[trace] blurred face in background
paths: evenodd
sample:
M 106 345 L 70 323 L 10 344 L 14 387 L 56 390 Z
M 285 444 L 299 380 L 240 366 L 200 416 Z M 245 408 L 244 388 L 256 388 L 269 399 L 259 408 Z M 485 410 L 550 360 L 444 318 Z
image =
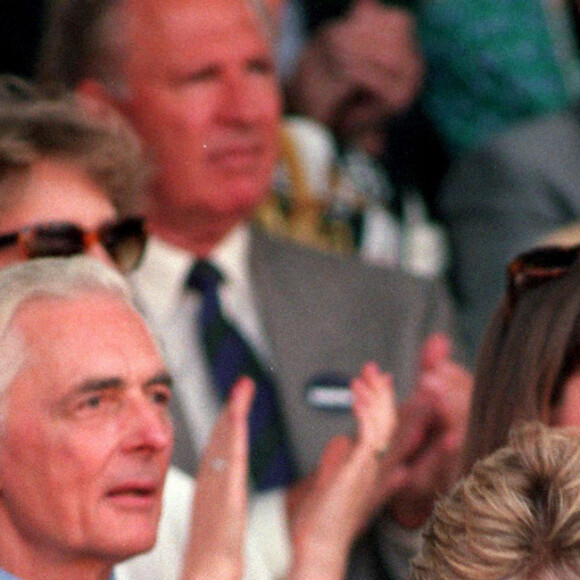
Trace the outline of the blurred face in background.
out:
M 278 128 L 281 112 L 281 99 L 271 47 L 266 37 L 264 24 L 244 0 L 142 0 L 129 4 L 126 21 L 129 39 L 123 73 L 126 96 L 115 103 L 133 124 L 153 154 L 158 169 L 150 201 L 151 222 L 183 219 L 204 236 L 219 238 L 224 232 L 244 218 L 269 194 L 273 170 L 278 154 Z

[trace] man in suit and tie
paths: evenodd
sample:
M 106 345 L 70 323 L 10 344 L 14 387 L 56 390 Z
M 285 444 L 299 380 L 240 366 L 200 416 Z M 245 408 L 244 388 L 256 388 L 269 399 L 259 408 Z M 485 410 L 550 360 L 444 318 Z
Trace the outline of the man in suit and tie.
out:
M 175 383 L 176 463 L 190 471 L 206 442 L 230 378 L 240 373 L 260 374 L 258 390 L 265 394 L 253 411 L 250 457 L 256 490 L 289 490 L 272 497 L 272 510 L 292 520 L 294 500 L 301 494 L 329 436 L 353 430 L 345 384 L 370 359 L 392 373 L 401 405 L 402 426 L 396 443 L 385 456 L 384 487 L 376 496 L 381 517 L 353 556 L 353 574 L 384 577 L 386 567 L 395 578 L 405 574 L 396 570 L 409 557 L 402 529 L 392 521 L 411 527 L 422 522 L 458 454 L 465 425 L 470 389 L 470 375 L 450 358 L 450 339 L 436 332 L 449 332 L 450 316 L 448 300 L 437 283 L 323 254 L 271 237 L 249 225 L 255 208 L 269 195 L 277 156 L 281 101 L 272 55 L 267 14 L 262 3 L 243 0 L 99 0 L 66 0 L 58 3 L 46 39 L 40 73 L 45 83 L 69 87 L 94 101 L 111 103 L 131 121 L 154 157 L 155 170 L 145 206 L 153 241 L 133 282 L 144 314 L 161 339 Z

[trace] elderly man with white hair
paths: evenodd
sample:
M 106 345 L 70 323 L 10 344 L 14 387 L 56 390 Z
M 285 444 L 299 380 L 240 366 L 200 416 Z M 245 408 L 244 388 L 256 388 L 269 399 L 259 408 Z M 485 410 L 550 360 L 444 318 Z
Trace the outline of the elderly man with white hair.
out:
M 0 271 L 0 539 L 0 580 L 111 580 L 114 565 L 154 547 L 162 506 L 164 484 L 173 446 L 173 429 L 168 407 L 172 382 L 149 329 L 134 307 L 128 286 L 121 274 L 92 257 L 41 258 L 6 267 Z M 389 381 L 375 368 L 367 367 L 351 386 L 359 429 L 356 443 L 339 437 L 328 446 L 314 485 L 318 493 L 300 509 L 303 522 L 296 528 L 294 560 L 288 577 L 293 580 L 310 577 L 342 578 L 351 540 L 365 517 L 379 471 L 377 455 L 388 443 L 395 425 L 394 401 Z M 193 520 L 182 579 L 239 578 L 244 574 L 245 507 L 247 463 L 247 418 L 253 393 L 252 380 L 239 380 L 214 431 L 200 469 Z
M 171 380 L 148 328 L 131 304 L 130 296 L 122 276 L 90 258 L 31 261 L 0 271 L 1 420 L 0 459 L 0 578 L 64 580 L 68 579 L 108 580 L 114 564 L 155 545 L 164 481 L 172 451 L 173 435 L 168 406 L 171 395 Z

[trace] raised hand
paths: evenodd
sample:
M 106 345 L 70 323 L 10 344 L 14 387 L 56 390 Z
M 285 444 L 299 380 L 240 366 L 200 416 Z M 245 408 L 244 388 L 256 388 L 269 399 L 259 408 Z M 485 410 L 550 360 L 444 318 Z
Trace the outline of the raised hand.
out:
M 254 392 L 254 382 L 247 378 L 240 378 L 232 389 L 228 403 L 220 415 L 202 459 L 197 477 L 190 534 L 181 580 L 239 580 L 244 572 L 244 549 L 246 536 L 248 449 L 248 417 Z
M 470 373 L 451 358 L 451 341 L 443 334 L 432 334 L 424 343 L 415 391 L 399 408 L 399 428 L 394 438 L 393 451 L 396 457 L 392 458 L 405 471 L 402 489 L 389 499 L 390 511 L 397 521 L 405 527 L 418 527 L 428 517 L 438 496 L 448 490 L 458 475 L 468 419 L 473 381 Z
M 382 461 L 396 424 L 396 408 L 390 375 L 381 372 L 375 363 L 367 363 L 359 376 L 352 381 L 353 410 L 358 426 L 356 442 L 341 436 L 333 438 L 327 446 L 309 487 L 296 509 L 296 514 L 291 524 L 291 530 L 294 549 L 294 559 L 289 579 L 296 580 L 323 578 L 328 580 L 343 578 L 350 545 L 367 521 L 375 507 L 375 492 Z

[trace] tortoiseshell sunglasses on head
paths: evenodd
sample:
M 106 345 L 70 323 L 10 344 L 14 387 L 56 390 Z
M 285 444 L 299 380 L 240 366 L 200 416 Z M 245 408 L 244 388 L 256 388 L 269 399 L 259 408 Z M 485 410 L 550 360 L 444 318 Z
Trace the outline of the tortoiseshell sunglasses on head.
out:
M 506 311 L 506 317 L 510 317 L 518 298 L 523 290 L 536 287 L 548 281 L 559 278 L 567 273 L 580 256 L 580 245 L 568 246 L 545 246 L 528 251 L 516 257 L 508 266 L 508 281 Z

